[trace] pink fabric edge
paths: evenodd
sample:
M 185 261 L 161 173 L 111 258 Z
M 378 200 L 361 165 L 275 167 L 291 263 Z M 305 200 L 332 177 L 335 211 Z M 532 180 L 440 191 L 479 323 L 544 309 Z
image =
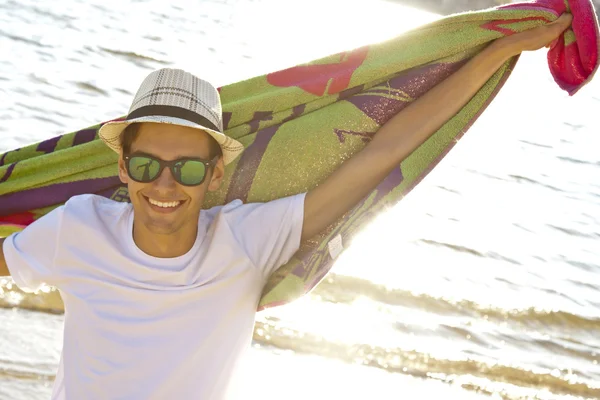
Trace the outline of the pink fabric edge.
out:
M 594 46 L 596 50 L 596 65 L 585 80 L 573 88 L 568 88 L 569 85 L 564 82 L 559 82 L 556 75 L 553 72 L 552 74 L 557 84 L 571 96 L 575 95 L 578 91 L 590 82 L 594 77 L 598 69 L 600 62 L 600 31 L 598 25 L 598 18 L 593 3 L 589 0 L 569 0 L 570 8 L 584 9 L 588 10 L 593 19 L 596 45 Z M 551 9 L 551 4 L 547 4 L 531 2 L 532 3 L 516 3 L 499 6 L 496 9 L 505 10 L 512 10 L 516 9 L 523 10 L 531 10 L 549 12 L 558 17 L 561 12 L 552 8 Z M 576 38 L 579 40 L 585 40 L 581 38 Z M 573 3 L 578 6 L 573 7 Z
M 600 62 L 600 32 L 598 24 L 598 17 L 595 9 L 593 3 L 589 0 L 584 0 L 590 10 L 593 19 L 595 35 L 596 45 L 595 47 L 596 51 L 596 64 L 594 68 L 586 80 L 576 87 L 569 92 L 569 96 L 575 95 L 578 91 L 589 83 L 594 77 L 598 69 Z M 581 2 L 581 0 L 568 0 L 570 1 Z

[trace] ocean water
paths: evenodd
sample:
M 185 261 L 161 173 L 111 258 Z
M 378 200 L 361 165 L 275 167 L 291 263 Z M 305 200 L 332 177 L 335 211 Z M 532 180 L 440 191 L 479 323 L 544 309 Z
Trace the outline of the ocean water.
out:
M 571 99 L 556 87 L 546 67 L 544 51 L 525 54 L 499 96 L 458 145 L 410 195 L 364 230 L 339 259 L 331 275 L 310 295 L 290 305 L 259 313 L 248 364 L 238 386 L 242 398 L 343 399 L 571 399 L 600 398 L 600 154 L 599 116 L 600 86 L 596 80 Z M 82 1 L 0 0 L 0 153 L 125 114 L 138 84 L 151 70 L 166 66 L 182 67 L 221 85 L 394 36 L 439 16 L 381 0 L 308 0 L 293 3 L 279 0 L 176 0 Z M 22 294 L 6 278 L 0 288 L 0 399 L 48 399 L 60 354 L 63 323 L 59 296 L 53 291 L 36 296 Z

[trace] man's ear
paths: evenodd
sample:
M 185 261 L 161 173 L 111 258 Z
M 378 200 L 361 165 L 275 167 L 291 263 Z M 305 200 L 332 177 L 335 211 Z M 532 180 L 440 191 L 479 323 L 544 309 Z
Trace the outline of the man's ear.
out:
M 118 164 L 118 169 L 120 181 L 125 184 L 128 184 L 129 177 L 125 166 L 125 162 L 123 158 L 123 154 L 121 150 L 119 157 Z
M 220 157 L 212 169 L 212 172 L 210 177 L 210 181 L 208 187 L 208 191 L 215 191 L 219 189 L 222 182 L 224 178 L 225 173 L 225 169 L 223 161 L 223 157 Z

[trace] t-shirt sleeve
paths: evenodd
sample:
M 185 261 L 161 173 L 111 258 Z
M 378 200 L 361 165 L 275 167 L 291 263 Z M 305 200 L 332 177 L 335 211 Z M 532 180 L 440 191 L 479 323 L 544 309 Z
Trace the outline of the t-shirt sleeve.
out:
M 28 226 L 22 231 L 8 236 L 4 242 L 3 249 L 9 272 L 18 287 L 27 292 L 33 292 L 39 289 L 42 284 L 54 285 L 55 273 L 54 263 L 57 247 L 58 234 L 63 211 L 63 205 L 53 210 Z
M 305 193 L 287 197 L 264 203 L 251 203 L 240 207 L 240 212 L 235 214 L 233 219 L 228 222 L 238 241 L 242 245 L 251 261 L 262 271 L 265 279 L 273 272 L 288 261 L 299 248 L 300 244 L 304 214 L 304 205 Z

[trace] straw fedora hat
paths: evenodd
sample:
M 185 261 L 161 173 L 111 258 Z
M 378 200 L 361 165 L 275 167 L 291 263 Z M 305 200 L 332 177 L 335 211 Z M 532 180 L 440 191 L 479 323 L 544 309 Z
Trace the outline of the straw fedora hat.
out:
M 213 137 L 221 147 L 223 154 L 224 164 L 228 164 L 236 158 L 244 149 L 243 145 L 236 140 L 223 133 L 222 108 L 219 93 L 213 85 L 183 70 L 166 68 L 152 72 L 141 84 L 134 98 L 127 116 L 125 120 L 108 122 L 99 129 L 99 137 L 112 149 L 119 153 L 121 149 L 121 133 L 129 124 L 146 122 L 178 125 L 193 128 L 204 131 Z

